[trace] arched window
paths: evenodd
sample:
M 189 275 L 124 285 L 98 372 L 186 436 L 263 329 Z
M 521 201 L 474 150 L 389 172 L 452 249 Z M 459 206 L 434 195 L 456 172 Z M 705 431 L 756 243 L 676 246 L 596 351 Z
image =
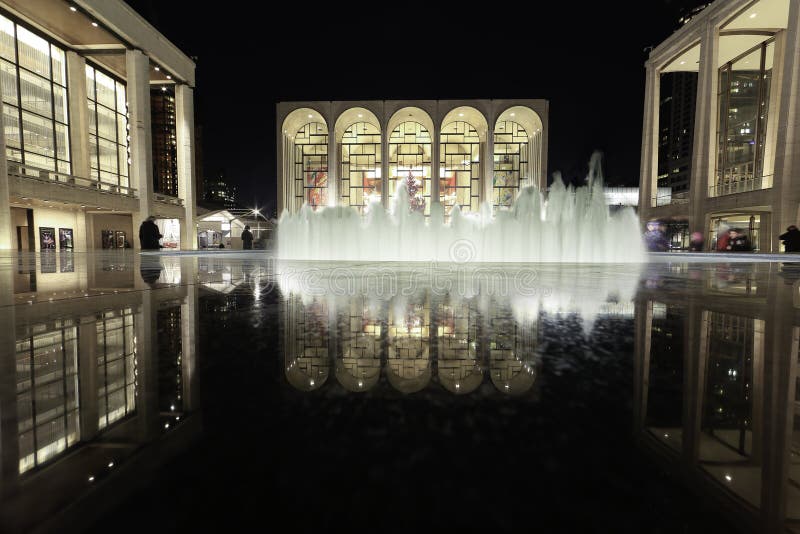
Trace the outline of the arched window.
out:
M 441 134 L 440 157 L 440 200 L 444 207 L 446 218 L 450 215 L 453 206 L 459 205 L 462 211 L 478 211 L 480 199 L 480 164 L 479 160 L 480 140 L 476 129 L 469 123 L 462 121 L 457 121 L 444 126 Z
M 305 202 L 314 209 L 328 204 L 328 133 L 325 124 L 313 122 L 305 125 L 299 129 L 294 139 L 295 191 L 295 198 L 298 208 Z
M 353 206 L 363 213 L 365 207 L 374 201 L 380 202 L 382 189 L 381 176 L 381 137 L 379 128 L 367 122 L 358 122 L 347 128 L 342 137 L 341 144 L 341 180 L 342 202 L 346 205 Z
M 528 160 L 529 148 L 527 131 L 519 124 L 512 121 L 503 121 L 497 123 L 494 133 L 493 194 L 493 205 L 495 210 L 502 208 L 509 208 L 512 204 L 520 189 L 520 183 L 528 174 Z
M 393 197 L 400 181 L 407 181 L 417 190 L 410 194 L 412 208 L 421 211 L 426 215 L 430 214 L 431 140 L 431 135 L 423 125 L 414 121 L 407 121 L 400 124 L 393 130 L 389 139 L 389 195 Z

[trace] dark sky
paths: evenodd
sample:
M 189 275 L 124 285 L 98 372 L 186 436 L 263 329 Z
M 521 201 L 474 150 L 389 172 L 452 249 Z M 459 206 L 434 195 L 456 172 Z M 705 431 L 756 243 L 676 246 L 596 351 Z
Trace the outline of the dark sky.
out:
M 307 2 L 283 2 L 288 12 L 277 15 L 267 3 L 234 3 L 235 11 L 218 2 L 210 9 L 195 1 L 129 0 L 130 5 L 197 62 L 196 123 L 203 126 L 204 163 L 206 175 L 222 170 L 239 187 L 242 204 L 275 205 L 275 102 L 283 100 L 330 100 L 428 98 L 542 98 L 550 100 L 550 119 L 548 176 L 558 169 L 573 181 L 584 178 L 589 158 L 595 148 L 604 152 L 606 181 L 614 186 L 638 184 L 643 104 L 645 47 L 659 44 L 675 30 L 682 11 L 701 2 L 694 0 L 651 0 L 630 5 L 613 2 L 566 2 L 484 3 L 479 9 L 451 3 L 441 9 L 430 3 L 336 3 L 324 9 Z

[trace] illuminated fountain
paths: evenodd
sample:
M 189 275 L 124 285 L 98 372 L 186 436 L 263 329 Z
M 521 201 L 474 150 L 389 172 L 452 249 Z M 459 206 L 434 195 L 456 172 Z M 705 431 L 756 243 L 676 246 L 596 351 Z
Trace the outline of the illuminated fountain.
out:
M 282 213 L 278 230 L 278 258 L 285 260 L 359 261 L 516 262 L 633 263 L 646 261 L 638 218 L 630 207 L 610 213 L 604 196 L 599 153 L 592 156 L 586 187 L 565 187 L 558 173 L 547 195 L 532 186 L 522 188 L 512 208 L 492 214 L 492 206 L 485 202 L 479 213 L 461 213 L 458 204 L 452 210 L 449 223 L 445 222 L 444 209 L 441 204 L 433 204 L 427 221 L 421 212 L 410 208 L 408 191 L 402 183 L 398 187 L 390 209 L 386 210 L 377 202 L 370 205 L 364 218 L 354 208 L 343 206 L 329 207 L 314 211 L 306 205 L 296 214 Z

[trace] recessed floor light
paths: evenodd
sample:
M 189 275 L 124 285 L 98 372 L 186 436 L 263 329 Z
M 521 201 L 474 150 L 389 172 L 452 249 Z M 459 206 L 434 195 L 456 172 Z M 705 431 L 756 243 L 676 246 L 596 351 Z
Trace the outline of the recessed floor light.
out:
M 96 22 L 92 22 L 91 25 L 94 27 L 98 27 L 98 24 Z

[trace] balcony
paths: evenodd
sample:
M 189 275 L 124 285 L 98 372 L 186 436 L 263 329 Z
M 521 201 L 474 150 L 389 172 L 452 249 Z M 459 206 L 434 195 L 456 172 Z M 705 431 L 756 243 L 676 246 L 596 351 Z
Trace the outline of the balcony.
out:
M 153 195 L 155 201 L 175 206 L 182 207 L 183 205 L 183 199 L 176 197 L 155 192 Z
M 58 184 L 77 189 L 98 192 L 111 193 L 133 198 L 137 196 L 134 188 L 99 181 L 94 179 L 75 176 L 71 175 L 29 166 L 13 161 L 8 161 L 8 176 L 50 184 Z
M 659 192 L 658 196 L 652 197 L 652 207 L 658 207 L 672 205 L 680 205 L 689 203 L 689 196 L 688 192 L 683 192 L 672 194 L 671 192 L 663 193 Z
M 767 175 L 759 177 L 742 177 L 738 179 L 735 178 L 729 181 L 710 186 L 708 196 L 711 197 L 717 197 L 760 190 L 772 188 L 773 182 L 773 175 Z

